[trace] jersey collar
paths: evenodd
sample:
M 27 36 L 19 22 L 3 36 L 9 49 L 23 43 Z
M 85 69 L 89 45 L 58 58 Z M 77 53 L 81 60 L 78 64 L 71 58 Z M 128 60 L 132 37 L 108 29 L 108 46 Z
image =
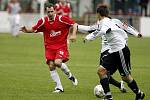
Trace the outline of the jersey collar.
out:
M 53 22 L 54 20 L 55 22 L 56 17 L 56 13 L 54 16 Z M 49 19 L 49 16 L 48 19 L 49 22 L 52 22 L 52 20 Z

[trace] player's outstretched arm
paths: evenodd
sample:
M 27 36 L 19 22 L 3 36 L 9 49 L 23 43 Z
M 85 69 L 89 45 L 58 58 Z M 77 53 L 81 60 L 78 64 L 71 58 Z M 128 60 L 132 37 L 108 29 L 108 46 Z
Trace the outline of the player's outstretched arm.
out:
M 143 37 L 142 36 L 142 35 L 143 34 L 139 33 L 139 31 L 132 26 L 128 24 L 125 22 L 122 23 L 122 28 L 126 31 L 128 31 L 126 32 L 139 38 Z
M 139 31 L 132 26 L 127 23 L 128 22 L 123 22 L 118 19 L 112 19 L 112 20 L 116 25 L 117 26 L 122 29 L 126 31 L 128 34 L 133 35 L 139 38 L 143 36 L 141 35 L 143 34 L 139 33 Z
M 24 26 L 20 28 L 20 32 L 21 31 L 25 33 L 33 33 L 34 32 L 33 29 L 28 29 Z
M 77 37 L 77 24 L 76 22 L 73 26 L 73 30 L 72 34 L 69 39 L 73 42 L 75 42 Z
M 82 33 L 89 33 L 87 32 L 91 31 L 90 26 L 82 25 L 78 25 L 78 31 Z

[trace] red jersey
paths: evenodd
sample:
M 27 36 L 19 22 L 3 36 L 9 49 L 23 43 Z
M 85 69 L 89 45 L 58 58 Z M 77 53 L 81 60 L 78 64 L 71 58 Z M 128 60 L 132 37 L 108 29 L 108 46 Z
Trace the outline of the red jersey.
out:
M 49 16 L 46 16 L 38 20 L 37 24 L 32 27 L 32 29 L 36 32 L 43 32 L 44 34 L 43 33 L 44 37 L 44 43 L 46 50 L 47 48 L 52 49 L 58 49 L 64 46 L 68 47 L 67 46 L 67 38 L 69 31 L 69 29 L 75 22 L 71 19 L 67 17 L 63 16 L 59 16 L 55 14 L 54 19 L 54 21 L 50 21 L 48 17 Z
M 61 15 L 68 17 L 70 17 L 71 7 L 70 8 L 70 3 L 66 3 L 65 5 L 60 4 L 62 3 L 58 3 L 55 5 L 55 9 L 58 13 L 56 14 Z

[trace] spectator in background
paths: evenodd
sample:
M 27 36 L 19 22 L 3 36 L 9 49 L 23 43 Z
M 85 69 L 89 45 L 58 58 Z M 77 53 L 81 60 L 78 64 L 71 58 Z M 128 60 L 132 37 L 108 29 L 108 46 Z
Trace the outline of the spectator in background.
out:
M 143 10 L 144 12 L 144 16 L 147 16 L 147 12 L 148 4 L 149 0 L 140 0 L 139 4 L 141 8 L 141 15 L 143 15 Z
M 140 14 L 138 6 L 139 0 L 127 0 L 126 3 L 127 14 L 130 15 L 139 15 Z
M 36 0 L 32 0 L 32 4 L 31 7 L 33 12 L 36 13 L 38 12 L 38 1 Z
M 2 11 L 6 10 L 8 4 L 7 0 L 0 0 L 0 10 Z
M 125 13 L 125 0 L 115 0 L 115 13 L 120 15 Z
M 56 8 L 56 12 L 58 15 L 62 15 L 68 17 L 72 18 L 71 17 L 71 8 L 70 4 L 68 0 L 59 0 L 58 4 L 57 2 L 55 6 Z
M 1 0 L 0 1 L 0 11 L 1 9 Z
M 10 0 L 8 3 L 7 10 L 10 16 L 9 15 L 10 27 L 10 34 L 11 32 L 12 36 L 16 36 L 14 37 L 18 36 L 19 32 L 20 18 L 20 13 L 21 9 L 20 4 L 18 0 Z

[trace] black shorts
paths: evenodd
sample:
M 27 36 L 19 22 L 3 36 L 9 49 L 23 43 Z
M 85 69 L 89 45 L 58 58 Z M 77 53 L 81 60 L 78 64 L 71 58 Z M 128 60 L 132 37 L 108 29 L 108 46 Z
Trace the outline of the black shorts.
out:
M 100 65 L 101 65 L 109 71 L 111 75 L 118 69 L 119 72 L 121 76 L 128 76 L 130 73 L 130 51 L 128 47 L 126 46 L 124 46 L 126 47 L 121 50 L 113 53 L 109 53 L 108 50 L 102 53 L 101 54 L 100 61 Z

